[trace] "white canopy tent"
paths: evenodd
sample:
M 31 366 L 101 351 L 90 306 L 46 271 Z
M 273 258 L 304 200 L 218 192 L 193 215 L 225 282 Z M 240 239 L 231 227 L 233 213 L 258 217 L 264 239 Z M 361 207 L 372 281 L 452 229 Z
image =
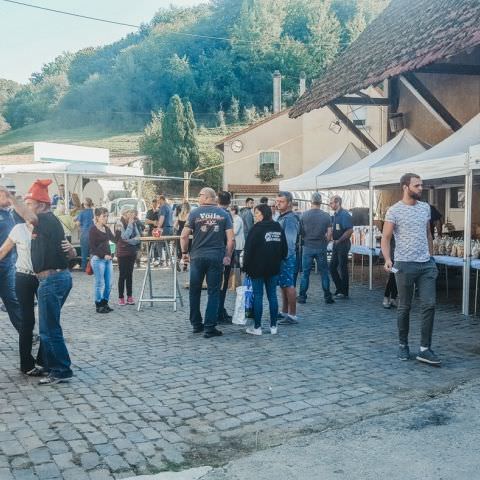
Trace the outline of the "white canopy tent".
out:
M 424 145 L 405 128 L 394 138 L 361 160 L 350 166 L 334 173 L 324 174 L 317 178 L 317 184 L 319 189 L 346 188 L 369 188 L 369 180 L 370 168 L 374 167 L 381 167 L 382 169 L 410 157 L 425 151 Z
M 466 175 L 466 156 L 470 146 L 480 143 L 480 114 L 477 114 L 460 129 L 452 134 L 444 140 L 422 153 L 391 164 L 383 167 L 376 166 L 371 169 L 371 183 L 373 186 L 393 184 L 398 183 L 401 176 L 405 173 L 411 171 L 419 175 L 425 180 L 444 179 Z
M 320 162 L 320 163 L 311 169 L 296 177 L 280 181 L 279 185 L 279 189 L 285 191 L 315 191 L 319 190 L 317 183 L 317 179 L 322 175 L 333 173 L 344 169 L 356 163 L 367 155 L 352 143 L 348 143 L 345 148 L 339 150 Z

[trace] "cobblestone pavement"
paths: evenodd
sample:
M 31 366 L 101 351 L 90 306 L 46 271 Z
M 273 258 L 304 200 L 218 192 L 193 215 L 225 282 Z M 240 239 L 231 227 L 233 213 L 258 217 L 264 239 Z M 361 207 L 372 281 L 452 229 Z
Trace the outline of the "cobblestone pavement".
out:
M 247 336 L 241 327 L 231 325 L 223 328 L 225 336 L 208 340 L 191 332 L 185 307 L 174 313 L 169 305 L 146 306 L 140 314 L 132 307 L 118 307 L 109 315 L 95 315 L 92 300 L 92 278 L 75 272 L 73 290 L 63 310 L 63 327 L 73 361 L 75 378 L 68 384 L 39 388 L 35 379 L 24 378 L 19 371 L 15 335 L 5 314 L 0 314 L 2 341 L 0 345 L 0 479 L 83 479 L 100 480 L 206 464 L 218 465 L 254 450 L 280 444 L 290 437 L 349 424 L 360 419 L 406 409 L 427 398 L 435 396 L 480 375 L 479 323 L 460 316 L 458 307 L 444 305 L 438 310 L 434 334 L 434 347 L 444 362 L 443 368 L 432 368 L 413 361 L 401 362 L 396 359 L 397 342 L 394 311 L 384 310 L 381 305 L 381 289 L 370 293 L 364 285 L 353 286 L 351 300 L 337 301 L 335 305 L 324 305 L 319 292 L 319 276 L 314 274 L 308 304 L 299 306 L 300 325 L 279 327 L 279 335 Z M 411 328 L 411 346 L 416 349 L 419 339 L 419 322 L 414 318 Z M 157 270 L 158 282 L 165 289 L 166 271 Z M 135 285 L 139 287 L 142 271 L 136 271 Z M 230 292 L 227 306 L 232 310 L 233 296 Z

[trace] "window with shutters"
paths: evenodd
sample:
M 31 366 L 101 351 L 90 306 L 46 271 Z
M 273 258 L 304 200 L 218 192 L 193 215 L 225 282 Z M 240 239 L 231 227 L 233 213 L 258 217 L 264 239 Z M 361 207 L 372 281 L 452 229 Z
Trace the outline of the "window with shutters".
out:
M 271 168 L 275 172 L 275 176 L 280 174 L 280 151 L 264 151 L 259 153 L 259 171 L 267 167 L 261 167 L 264 166 L 269 166 L 266 168 Z

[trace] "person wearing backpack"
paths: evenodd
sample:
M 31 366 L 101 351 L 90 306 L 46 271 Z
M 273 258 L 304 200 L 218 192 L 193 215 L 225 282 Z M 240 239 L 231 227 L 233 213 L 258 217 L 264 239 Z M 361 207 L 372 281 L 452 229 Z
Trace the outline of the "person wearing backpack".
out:
M 293 198 L 291 193 L 286 191 L 280 191 L 276 200 L 276 205 L 280 214 L 278 221 L 285 234 L 288 247 L 288 255 L 282 262 L 279 278 L 279 282 L 282 292 L 282 312 L 279 314 L 284 318 L 278 323 L 287 325 L 298 324 L 298 319 L 296 312 L 296 299 L 295 278 L 297 270 L 297 249 L 300 227 L 300 223 L 298 217 L 292 210 L 292 206 Z
M 264 204 L 259 204 L 254 209 L 255 224 L 250 230 L 246 240 L 244 252 L 244 270 L 251 279 L 253 292 L 253 302 L 254 326 L 246 328 L 246 333 L 256 335 L 262 335 L 261 322 L 263 307 L 263 291 L 265 287 L 269 304 L 270 316 L 270 334 L 277 334 L 278 301 L 277 296 L 278 275 L 280 271 L 282 261 L 286 258 L 288 251 L 287 240 L 281 226 L 277 222 L 272 220 L 272 213 L 270 207 Z

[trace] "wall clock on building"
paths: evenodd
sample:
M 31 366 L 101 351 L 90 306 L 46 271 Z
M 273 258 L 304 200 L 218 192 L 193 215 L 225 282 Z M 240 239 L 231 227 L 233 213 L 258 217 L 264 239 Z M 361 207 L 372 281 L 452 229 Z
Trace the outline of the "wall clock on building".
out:
M 233 152 L 238 153 L 242 151 L 243 149 L 243 145 L 242 141 L 238 140 L 236 140 L 231 143 L 231 148 Z

